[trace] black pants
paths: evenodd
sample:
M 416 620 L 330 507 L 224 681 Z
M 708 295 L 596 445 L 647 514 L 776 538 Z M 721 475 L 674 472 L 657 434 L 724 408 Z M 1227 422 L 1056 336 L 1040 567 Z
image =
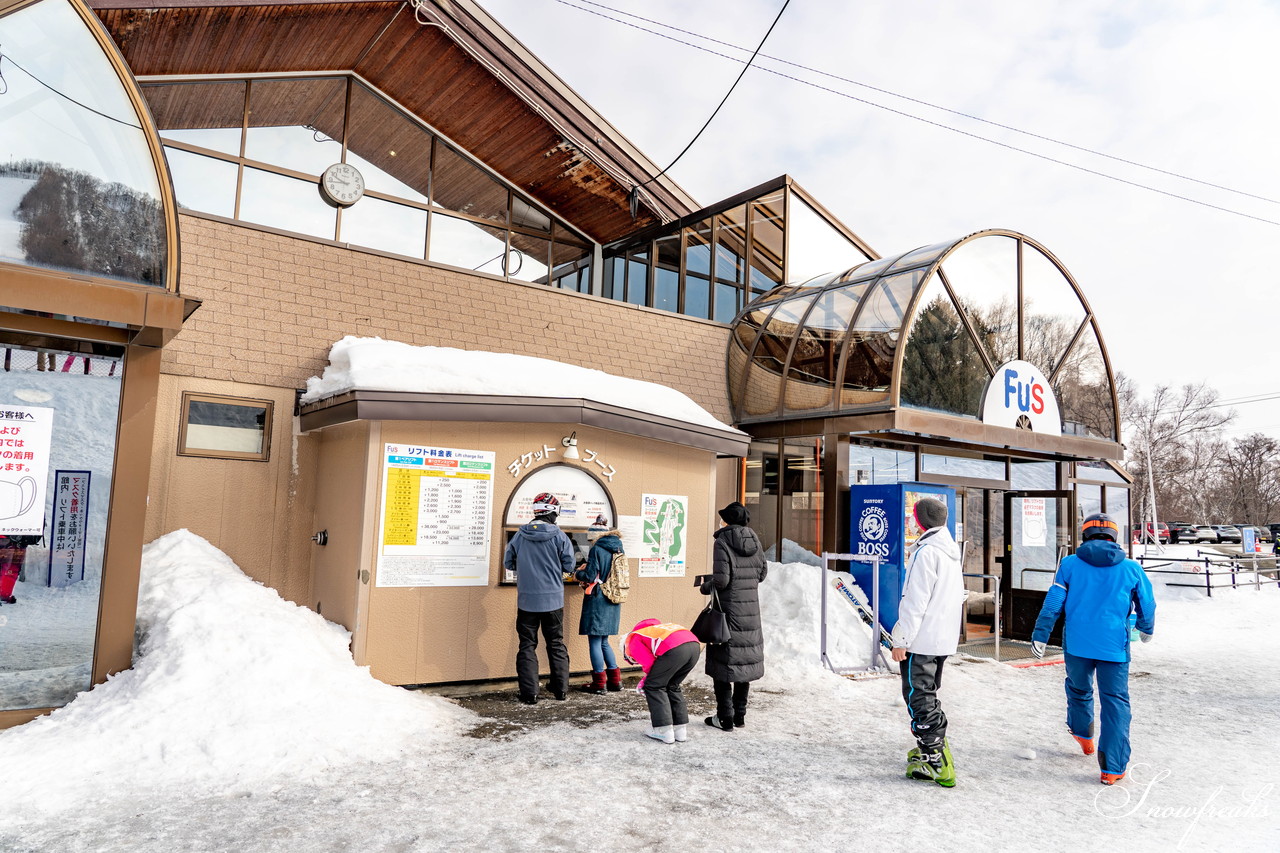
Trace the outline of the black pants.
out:
M 713 679 L 713 683 L 717 706 L 716 716 L 723 722 L 730 722 L 736 717 L 741 717 L 745 715 L 750 687 L 750 682 L 732 682 Z
M 683 725 L 688 723 L 687 705 L 682 690 L 683 681 L 699 660 L 701 648 L 698 642 L 688 642 L 670 649 L 656 659 L 645 678 L 644 693 L 650 714 L 651 724 L 654 728 L 670 725 Z
M 903 696 L 910 714 L 912 732 L 923 750 L 932 751 L 941 749 L 946 733 L 947 719 L 937 699 L 937 691 L 941 684 L 943 665 L 947 656 L 909 654 L 900 664 Z
M 538 631 L 540 627 L 547 646 L 547 654 L 551 671 L 549 689 L 556 694 L 564 694 L 568 691 L 569 668 L 569 657 L 563 638 L 563 608 L 543 613 L 517 610 L 516 629 L 519 641 L 516 665 L 519 694 L 524 697 L 536 697 L 538 693 L 538 661 L 537 657 Z

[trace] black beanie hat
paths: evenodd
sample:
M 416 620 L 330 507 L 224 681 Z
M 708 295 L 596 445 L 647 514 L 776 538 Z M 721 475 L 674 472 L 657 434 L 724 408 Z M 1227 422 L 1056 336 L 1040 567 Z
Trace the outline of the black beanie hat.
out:
M 922 528 L 929 530 L 947 524 L 948 514 L 947 506 L 940 501 L 930 498 L 921 498 L 916 502 L 914 510 L 916 518 Z
M 746 507 L 742 504 L 736 501 L 729 504 L 719 511 L 719 516 L 726 524 L 733 525 L 747 525 L 750 519 L 749 513 Z

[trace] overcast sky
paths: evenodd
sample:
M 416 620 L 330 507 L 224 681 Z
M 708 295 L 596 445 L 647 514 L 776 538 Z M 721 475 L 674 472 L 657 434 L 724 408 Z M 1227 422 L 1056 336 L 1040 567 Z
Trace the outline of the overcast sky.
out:
M 1151 171 L 875 91 L 882 90 L 1093 151 L 1268 199 L 1280 199 L 1274 85 L 1280 78 L 1280 5 L 1256 0 L 1149 2 L 973 0 L 962 3 L 921 0 L 792 0 L 760 54 L 714 122 L 669 174 L 705 206 L 786 172 L 884 256 L 992 227 L 1016 230 L 1042 243 L 1073 272 L 1097 316 L 1114 368 L 1135 378 L 1145 394 L 1158 383 L 1209 382 L 1226 401 L 1280 392 L 1280 302 L 1272 260 L 1280 240 L 1280 204 Z M 669 164 L 712 113 L 781 8 L 783 0 L 604 0 L 610 8 L 581 0 L 480 0 L 481 4 L 659 166 Z M 1280 437 L 1279 400 L 1240 405 L 1230 438 L 1257 431 Z M 977 139 L 974 135 L 1251 217 L 1184 201 Z

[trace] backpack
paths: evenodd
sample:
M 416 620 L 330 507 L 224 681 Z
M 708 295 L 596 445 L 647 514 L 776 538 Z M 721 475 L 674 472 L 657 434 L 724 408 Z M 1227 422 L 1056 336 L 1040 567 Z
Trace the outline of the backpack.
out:
M 614 604 L 621 604 L 626 601 L 631 584 L 630 579 L 629 564 L 625 553 L 619 552 L 613 555 L 609 574 L 600 584 L 600 591 L 608 601 Z

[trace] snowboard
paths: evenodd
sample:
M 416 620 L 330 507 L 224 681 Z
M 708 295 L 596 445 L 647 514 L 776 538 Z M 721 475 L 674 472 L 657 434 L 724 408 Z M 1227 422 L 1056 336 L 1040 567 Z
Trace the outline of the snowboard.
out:
M 840 577 L 834 577 L 831 584 L 840 592 L 843 598 L 853 606 L 863 622 L 874 630 L 879 627 L 880 644 L 886 649 L 891 651 L 893 647 L 891 634 L 881 626 L 876 626 L 874 616 L 870 608 L 858 599 Z

